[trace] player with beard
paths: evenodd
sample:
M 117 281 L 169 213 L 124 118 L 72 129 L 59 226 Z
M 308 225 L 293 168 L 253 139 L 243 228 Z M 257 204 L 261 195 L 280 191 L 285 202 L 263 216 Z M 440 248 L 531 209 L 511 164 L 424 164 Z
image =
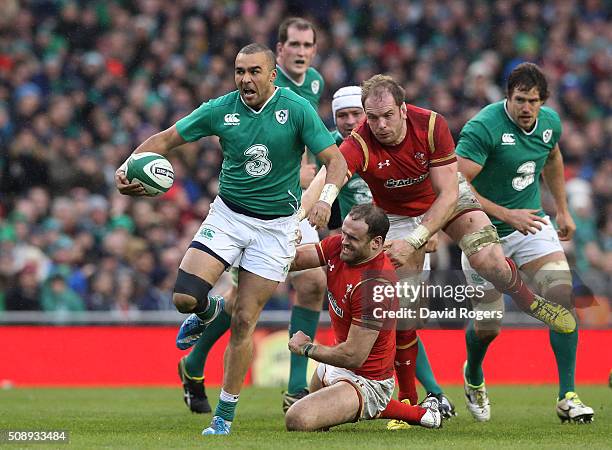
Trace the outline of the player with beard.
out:
M 438 428 L 442 424 L 437 399 L 430 398 L 420 406 L 412 406 L 391 399 L 395 384 L 393 362 L 395 342 L 395 321 L 387 314 L 397 309 L 397 303 L 394 297 L 377 298 L 376 294 L 397 281 L 393 265 L 382 249 L 390 223 L 383 210 L 371 204 L 362 204 L 354 207 L 343 222 L 341 235 L 330 236 L 319 243 L 299 246 L 291 270 L 299 270 L 309 267 L 326 266 L 329 309 L 335 341 L 334 346 L 314 345 L 310 337 L 299 331 L 292 336 L 289 342 L 289 351 L 320 362 L 310 384 L 311 393 L 293 404 L 286 413 L 285 420 L 288 431 L 309 431 L 326 430 L 339 424 L 379 418 L 399 419 L 429 428 Z

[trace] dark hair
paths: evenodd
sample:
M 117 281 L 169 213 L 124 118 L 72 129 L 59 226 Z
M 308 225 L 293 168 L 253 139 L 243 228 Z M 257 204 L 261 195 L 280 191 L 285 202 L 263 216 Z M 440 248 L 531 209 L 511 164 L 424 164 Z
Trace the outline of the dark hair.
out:
M 276 66 L 275 56 L 273 52 L 266 46 L 258 43 L 252 43 L 243 47 L 237 54 L 249 54 L 264 53 L 270 70 L 273 70 Z
M 368 236 L 372 239 L 380 235 L 384 241 L 389 230 L 390 224 L 386 213 L 380 208 L 372 204 L 360 204 L 352 207 L 348 215 L 354 220 L 363 220 L 368 226 Z
M 373 76 L 369 79 L 363 82 L 362 87 L 362 94 L 361 99 L 364 106 L 367 98 L 371 96 L 382 96 L 385 92 L 389 92 L 392 95 L 397 106 L 401 106 L 404 102 L 405 96 L 405 91 L 394 79 L 389 76 L 378 74 Z
M 313 43 L 316 43 L 316 31 L 313 24 L 307 20 L 299 17 L 291 17 L 284 20 L 280 25 L 278 31 L 278 42 L 283 44 L 287 41 L 288 37 L 288 31 L 289 27 L 294 26 L 299 30 L 307 30 L 309 29 L 313 31 Z
M 549 98 L 548 84 L 545 76 L 539 67 L 535 64 L 526 62 L 520 64 L 511 71 L 507 83 L 507 97 L 510 98 L 515 90 L 528 91 L 535 87 L 538 91 L 541 100 L 544 102 Z

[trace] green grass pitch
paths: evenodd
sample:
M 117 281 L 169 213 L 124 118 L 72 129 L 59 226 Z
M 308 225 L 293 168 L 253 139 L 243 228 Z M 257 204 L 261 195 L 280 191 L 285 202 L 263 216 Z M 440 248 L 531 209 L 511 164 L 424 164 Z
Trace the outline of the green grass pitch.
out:
M 70 445 L 33 444 L 29 446 L 0 443 L 0 447 L 11 448 L 154 448 L 164 449 L 177 448 L 235 449 L 240 448 L 284 449 L 306 448 L 315 449 L 370 449 L 455 448 L 488 449 L 522 448 L 553 449 L 570 448 L 609 449 L 612 445 L 612 390 L 606 386 L 580 386 L 578 391 L 585 402 L 593 407 L 596 414 L 594 423 L 586 425 L 561 425 L 554 411 L 555 386 L 491 386 L 492 420 L 488 423 L 475 423 L 464 407 L 461 387 L 451 387 L 447 391 L 456 404 L 459 416 L 446 423 L 442 430 L 429 430 L 413 427 L 409 430 L 390 432 L 385 430 L 385 421 L 381 420 L 344 425 L 325 433 L 289 433 L 284 430 L 280 389 L 262 388 L 247 388 L 243 392 L 231 436 L 225 437 L 202 437 L 199 432 L 210 422 L 210 415 L 190 414 L 182 402 L 182 392 L 178 388 L 136 388 L 10 389 L 0 391 L 0 429 L 44 430 L 61 429 L 70 431 Z M 215 404 L 219 390 L 209 389 L 209 396 Z

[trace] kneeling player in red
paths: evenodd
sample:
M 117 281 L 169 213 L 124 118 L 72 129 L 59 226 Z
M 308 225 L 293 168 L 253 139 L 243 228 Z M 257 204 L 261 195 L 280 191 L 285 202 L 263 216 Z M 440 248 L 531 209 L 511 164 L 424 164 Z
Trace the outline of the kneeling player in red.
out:
M 392 313 L 398 307 L 394 297 L 384 296 L 385 288 L 397 282 L 393 264 L 383 251 L 384 240 L 389 229 L 389 221 L 383 210 L 371 204 L 354 206 L 343 223 L 341 235 L 334 235 L 317 244 L 299 246 L 291 270 L 301 270 L 312 267 L 327 266 L 327 281 L 329 309 L 336 345 L 332 346 L 314 345 L 310 337 L 301 332 L 295 333 L 289 341 L 289 350 L 295 354 L 303 355 L 320 362 L 311 382 L 309 394 L 292 405 L 285 415 L 286 426 L 289 431 L 317 431 L 345 423 L 378 418 L 397 419 L 429 428 L 437 428 L 442 425 L 436 397 L 430 397 L 418 407 L 392 400 L 394 386 L 395 322 Z

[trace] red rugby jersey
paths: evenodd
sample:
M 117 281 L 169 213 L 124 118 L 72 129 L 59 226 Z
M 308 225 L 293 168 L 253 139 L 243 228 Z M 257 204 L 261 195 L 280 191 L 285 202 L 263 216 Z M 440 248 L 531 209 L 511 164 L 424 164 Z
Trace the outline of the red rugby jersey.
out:
M 413 217 L 424 214 L 431 206 L 436 196 L 429 177 L 429 168 L 449 164 L 456 161 L 455 146 L 446 121 L 442 115 L 406 103 L 407 109 L 407 133 L 402 143 L 394 146 L 383 145 L 377 141 L 364 119 L 341 145 L 340 150 L 346 159 L 350 175 L 357 173 L 366 181 L 373 195 L 374 203 L 389 213 Z
M 352 371 L 369 379 L 383 380 L 394 376 L 395 337 L 395 320 L 387 319 L 379 319 L 382 311 L 387 311 L 397 307 L 394 297 L 386 297 L 379 302 L 374 301 L 375 286 L 386 286 L 396 282 L 396 275 L 391 261 L 383 252 L 371 260 L 357 265 L 350 266 L 340 259 L 341 243 L 341 235 L 335 235 L 326 238 L 316 245 L 319 258 L 322 265 L 327 265 L 327 284 L 330 316 L 336 345 L 346 341 L 351 324 L 381 331 L 367 359 L 362 366 Z

